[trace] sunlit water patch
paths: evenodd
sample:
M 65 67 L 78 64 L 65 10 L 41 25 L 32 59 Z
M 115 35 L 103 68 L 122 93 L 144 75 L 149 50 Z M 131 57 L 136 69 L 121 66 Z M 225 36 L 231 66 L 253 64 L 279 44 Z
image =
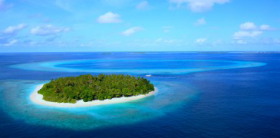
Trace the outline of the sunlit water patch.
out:
M 187 73 L 207 71 L 223 69 L 245 68 L 250 67 L 256 67 L 265 65 L 265 63 L 258 62 L 240 61 L 215 60 L 134 60 L 124 59 L 120 60 L 102 59 L 95 60 L 89 59 L 91 60 L 72 60 L 60 61 L 40 62 L 21 64 L 11 66 L 11 67 L 20 69 L 29 70 L 59 72 L 81 72 L 104 73 L 119 73 L 142 74 L 183 74 Z

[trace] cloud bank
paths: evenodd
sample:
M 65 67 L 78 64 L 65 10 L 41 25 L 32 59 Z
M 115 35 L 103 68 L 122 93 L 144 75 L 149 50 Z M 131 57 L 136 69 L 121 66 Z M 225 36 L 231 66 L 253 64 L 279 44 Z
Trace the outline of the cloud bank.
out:
M 44 36 L 51 35 L 59 34 L 60 33 L 69 31 L 69 28 L 63 27 L 59 27 L 49 24 L 48 25 L 44 25 L 38 26 L 35 27 L 30 30 L 30 33 L 34 35 Z

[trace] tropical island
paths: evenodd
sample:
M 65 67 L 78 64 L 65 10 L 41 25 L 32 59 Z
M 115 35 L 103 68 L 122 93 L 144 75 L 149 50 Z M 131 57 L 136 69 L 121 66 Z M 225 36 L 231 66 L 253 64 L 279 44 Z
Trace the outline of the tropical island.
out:
M 96 76 L 90 75 L 83 75 L 75 77 L 64 77 L 52 80 L 48 83 L 44 84 L 39 90 L 36 90 L 36 94 L 33 94 L 33 100 L 35 95 L 39 94 L 43 96 L 42 99 L 47 102 L 64 103 L 70 103 L 74 104 L 78 102 L 88 103 L 92 101 L 102 101 L 112 99 L 120 99 L 124 97 L 136 97 L 141 98 L 139 96 L 143 95 L 147 95 L 155 90 L 154 85 L 150 83 L 150 81 L 144 78 L 140 77 L 136 77 L 128 75 L 107 75 L 101 74 Z

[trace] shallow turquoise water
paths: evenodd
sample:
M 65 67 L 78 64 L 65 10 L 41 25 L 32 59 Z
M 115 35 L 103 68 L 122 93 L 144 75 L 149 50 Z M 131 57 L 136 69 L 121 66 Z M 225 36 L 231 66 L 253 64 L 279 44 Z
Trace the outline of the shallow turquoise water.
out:
M 184 89 L 184 94 L 173 88 L 179 84 L 174 83 L 164 82 L 153 82 L 160 91 L 153 96 L 134 101 L 124 103 L 107 105 L 94 106 L 90 107 L 68 108 L 51 107 L 39 105 L 32 103 L 29 98 L 30 94 L 34 91 L 36 85 L 44 83 L 46 81 L 6 81 L 0 83 L 0 86 L 4 87 L 3 96 L 5 101 L 9 101 L 9 103 L 3 103 L 6 112 L 12 116 L 13 118 L 22 120 L 28 123 L 39 125 L 44 125 L 61 128 L 65 128 L 77 130 L 90 129 L 109 126 L 127 124 L 149 119 L 163 115 L 173 109 L 180 105 L 182 102 L 186 102 L 196 96 L 197 92 L 189 86 Z
M 212 70 L 227 69 L 242 68 L 264 66 L 266 63 L 256 62 L 243 61 L 219 60 L 149 60 L 151 59 L 143 60 L 136 59 L 134 60 L 129 60 L 125 59 L 117 60 L 108 59 L 104 60 L 94 60 L 72 60 L 58 61 L 42 62 L 13 65 L 12 67 L 27 70 L 43 71 L 62 72 L 83 72 L 106 73 L 122 73 L 145 74 L 183 74 L 195 72 L 211 71 Z
M 72 108 L 49 107 L 35 104 L 30 101 L 29 97 L 35 88 L 34 86 L 47 82 L 47 81 L 38 82 L 38 81 L 5 82 L 4 86 L 14 88 L 10 91 L 18 91 L 13 93 L 14 95 L 7 94 L 9 97 L 5 100 L 10 101 L 9 110 L 13 109 L 12 117 L 22 119 L 27 122 L 41 125 L 45 125 L 62 128 L 77 129 L 92 129 L 98 127 L 102 127 L 114 125 L 127 124 L 157 117 L 163 115 L 173 109 L 180 104 L 192 100 L 191 98 L 196 96 L 199 92 L 187 84 L 180 86 L 175 82 L 162 81 L 158 80 L 152 81 L 159 90 L 154 96 L 135 101 L 125 103 L 106 105 L 88 107 Z M 113 60 L 74 60 L 62 61 L 40 62 L 12 65 L 12 67 L 29 70 L 68 72 L 100 72 L 125 73 L 160 74 L 165 73 L 170 74 L 200 72 L 212 70 L 227 69 L 253 67 L 262 66 L 266 63 L 256 62 L 234 61 L 202 60 L 122 60 Z M 125 66 L 123 63 L 129 61 L 130 65 Z M 127 69 L 131 65 L 135 67 L 132 69 Z M 99 64 L 107 65 L 105 68 Z M 151 64 L 151 68 L 146 67 Z M 64 66 L 69 64 L 72 66 Z M 90 64 L 95 66 L 87 66 Z M 176 90 L 178 86 L 180 90 Z M 119 67 L 118 63 L 121 63 Z
M 116 136 L 123 137 L 208 137 L 275 137 L 279 136 L 280 112 L 277 110 L 280 106 L 278 89 L 276 89 L 280 84 L 279 77 L 280 63 L 278 54 L 254 54 L 232 53 L 215 54 L 203 53 L 89 53 L 11 53 L 9 54 L 0 54 L 1 64 L 0 73 L 0 104 L 1 110 L 0 118 L 2 122 L 0 125 L 1 137 L 14 137 L 18 136 L 31 137 L 40 135 L 44 137 L 112 137 Z M 67 76 L 75 76 L 88 73 L 92 74 L 107 73 L 124 73 L 148 78 L 159 90 L 156 95 L 135 101 L 117 104 L 78 108 L 66 108 L 48 107 L 34 104 L 30 101 L 29 96 L 36 86 L 55 78 Z M 151 73 L 151 77 L 145 76 Z

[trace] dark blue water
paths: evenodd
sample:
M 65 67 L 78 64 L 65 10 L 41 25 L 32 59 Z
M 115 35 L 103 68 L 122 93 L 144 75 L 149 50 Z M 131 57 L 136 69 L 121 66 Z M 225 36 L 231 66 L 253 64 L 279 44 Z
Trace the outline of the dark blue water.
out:
M 11 53 L 7 54 L 0 54 L 0 110 L 0 137 L 144 137 L 168 137 L 172 138 L 195 137 L 280 137 L 280 89 L 280 54 L 256 53 Z M 110 69 L 105 73 L 120 73 L 114 71 L 119 70 L 133 75 L 145 77 L 147 73 L 152 75 L 148 79 L 158 87 L 159 91 L 155 96 L 138 101 L 121 104 L 78 109 L 61 109 L 36 105 L 30 101 L 28 97 L 36 85 L 58 77 L 85 74 L 98 74 L 98 72 L 90 72 L 93 68 L 100 72 Z M 46 68 L 14 68 L 15 65 L 36 65 L 58 61 L 70 61 L 65 64 L 56 64 L 60 69 L 53 68 L 48 71 Z M 79 69 L 78 73 L 73 71 L 72 69 Z M 208 70 L 209 67 L 216 67 L 212 70 Z M 182 69 L 190 72 L 181 72 Z M 91 62 L 95 59 L 99 62 Z M 137 69 L 137 72 L 129 70 Z M 79 63 L 73 61 L 84 61 Z

